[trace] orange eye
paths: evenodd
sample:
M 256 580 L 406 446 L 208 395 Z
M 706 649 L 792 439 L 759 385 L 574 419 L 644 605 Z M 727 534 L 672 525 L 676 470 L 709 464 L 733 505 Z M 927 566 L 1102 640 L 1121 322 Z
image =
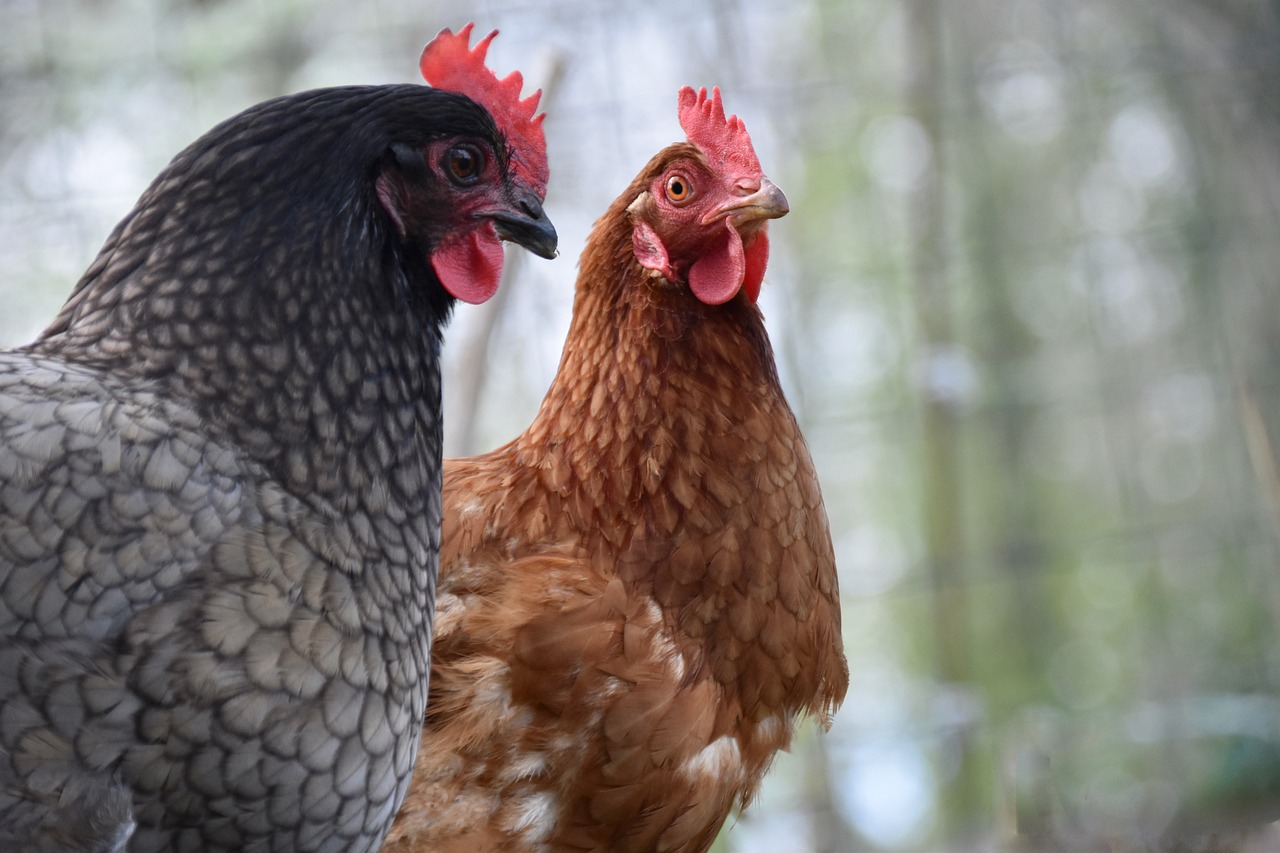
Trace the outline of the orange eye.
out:
M 672 201 L 677 203 L 686 201 L 692 196 L 693 188 L 688 179 L 684 176 L 680 174 L 673 174 L 666 181 L 665 189 L 667 197 Z

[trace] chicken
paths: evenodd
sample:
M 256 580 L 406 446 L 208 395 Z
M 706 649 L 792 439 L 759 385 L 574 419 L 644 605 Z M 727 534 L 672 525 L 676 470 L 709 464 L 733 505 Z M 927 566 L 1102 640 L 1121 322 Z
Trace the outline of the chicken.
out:
M 833 549 L 814 466 L 780 386 L 757 298 L 768 259 L 766 222 L 789 211 L 784 194 L 763 175 L 742 121 L 724 115 L 720 95 L 683 89 L 678 112 L 689 141 L 659 152 L 596 224 L 581 259 L 572 323 L 558 372 L 532 425 L 514 441 L 486 455 L 445 462 L 441 573 L 428 714 L 412 787 L 388 838 L 387 851 L 706 851 L 732 808 L 750 802 L 775 753 L 789 745 L 798 718 L 807 713 L 827 721 L 847 689 Z
M 423 71 L 437 88 L 415 85 L 321 89 L 265 102 L 219 125 L 175 158 L 116 229 L 51 326 L 33 343 L 0 356 L 0 846 L 7 850 L 367 851 L 377 849 L 407 789 L 425 707 L 440 515 L 440 353 L 442 330 L 455 300 L 481 301 L 498 285 L 503 236 L 547 257 L 555 254 L 556 233 L 541 208 L 548 173 L 536 97 L 520 102 L 518 74 L 500 83 L 484 66 L 485 43 L 468 52 L 469 29 L 443 33 L 423 53 Z

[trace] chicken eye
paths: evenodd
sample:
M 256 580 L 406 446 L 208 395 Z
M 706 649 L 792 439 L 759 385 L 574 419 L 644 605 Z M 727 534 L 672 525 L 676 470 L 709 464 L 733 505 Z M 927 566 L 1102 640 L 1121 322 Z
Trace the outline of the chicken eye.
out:
M 667 197 L 673 202 L 683 202 L 687 200 L 691 197 L 693 190 L 692 186 L 688 179 L 684 176 L 679 174 L 674 174 L 669 177 L 666 182 L 665 189 Z
M 483 155 L 475 147 L 467 145 L 459 145 L 450 149 L 446 157 L 446 164 L 449 174 L 458 184 L 473 184 L 478 178 L 483 166 Z

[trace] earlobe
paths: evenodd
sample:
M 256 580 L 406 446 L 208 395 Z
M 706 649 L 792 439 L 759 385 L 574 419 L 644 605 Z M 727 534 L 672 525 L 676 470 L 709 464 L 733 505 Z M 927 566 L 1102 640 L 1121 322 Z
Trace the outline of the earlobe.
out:
M 637 222 L 633 231 L 633 249 L 636 259 L 643 267 L 660 272 L 669 278 L 673 278 L 668 255 L 661 239 L 652 228 L 646 222 Z
M 650 197 L 648 193 L 643 193 L 627 208 L 633 223 L 633 253 L 638 263 L 645 268 L 660 272 L 670 280 L 675 281 L 674 271 L 671 267 L 668 252 L 660 237 L 648 222 L 640 215 L 649 205 Z
M 403 240 L 407 235 L 408 231 L 403 212 L 403 193 L 400 184 L 384 171 L 377 178 L 375 184 L 377 196 L 382 206 L 394 222 L 398 233 Z
M 410 230 L 409 221 L 414 216 L 413 203 L 413 186 L 426 180 L 429 171 L 423 149 L 401 143 L 392 143 L 388 149 L 388 154 L 375 181 L 376 194 L 382 206 L 392 219 L 401 238 L 406 238 Z

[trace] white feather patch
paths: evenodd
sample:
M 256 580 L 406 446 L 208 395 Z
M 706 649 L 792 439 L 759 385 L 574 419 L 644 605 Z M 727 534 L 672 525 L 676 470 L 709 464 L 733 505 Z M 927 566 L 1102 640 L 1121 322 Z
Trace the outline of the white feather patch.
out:
M 486 507 L 486 503 L 478 498 L 472 498 L 472 499 L 458 506 L 456 510 L 460 518 L 468 518 L 480 514 Z
M 742 761 L 737 739 L 731 735 L 725 735 L 713 741 L 686 762 L 683 768 L 686 775 L 708 777 L 717 779 L 726 777 L 733 778 L 740 776 L 742 768 Z
M 525 797 L 516 808 L 510 824 L 510 830 L 523 834 L 526 840 L 533 843 L 542 842 L 547 838 L 555 825 L 556 804 L 553 792 L 540 792 Z
M 507 782 L 521 781 L 545 775 L 547 764 L 546 754 L 539 752 L 528 752 L 518 753 L 514 752 L 509 755 L 510 760 L 504 765 L 501 774 L 502 781 Z
M 646 604 L 646 612 L 654 626 L 658 629 L 652 635 L 652 644 L 654 656 L 666 662 L 670 669 L 673 681 L 679 682 L 683 680 L 686 668 L 684 658 L 678 645 L 663 631 L 663 611 L 655 600 L 649 599 Z
M 784 718 L 777 716 L 770 716 L 760 721 L 757 725 L 757 736 L 760 740 L 771 743 L 784 734 L 788 734 L 787 740 L 789 740 L 789 734 L 790 726 Z

